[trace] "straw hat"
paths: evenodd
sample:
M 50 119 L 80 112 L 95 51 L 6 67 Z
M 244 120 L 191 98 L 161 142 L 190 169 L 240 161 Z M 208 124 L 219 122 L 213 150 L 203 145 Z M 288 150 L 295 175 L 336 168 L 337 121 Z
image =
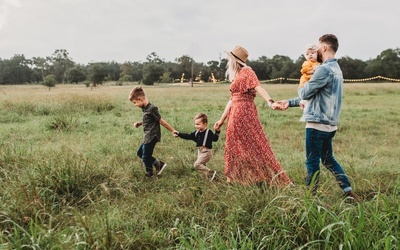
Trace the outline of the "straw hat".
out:
M 248 58 L 248 51 L 244 48 L 240 46 L 236 46 L 233 50 L 229 52 L 225 51 L 228 55 L 229 56 L 240 64 L 244 66 L 246 66 L 246 62 Z

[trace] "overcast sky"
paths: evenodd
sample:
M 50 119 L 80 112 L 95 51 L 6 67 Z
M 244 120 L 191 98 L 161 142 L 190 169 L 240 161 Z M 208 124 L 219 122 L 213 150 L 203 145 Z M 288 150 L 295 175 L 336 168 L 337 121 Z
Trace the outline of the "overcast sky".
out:
M 339 38 L 340 46 L 336 57 L 348 56 L 355 59 L 367 60 L 375 57 L 388 48 L 395 49 L 400 47 L 400 0 L 337 0 L 333 1 L 321 0 L 247 0 L 112 0 L 0 0 L 0 58 L 8 59 L 17 54 L 24 54 L 26 58 L 50 56 L 57 49 L 66 49 L 75 62 L 86 64 L 90 62 L 111 61 L 122 63 L 126 61 L 146 61 L 147 55 L 154 51 L 162 60 L 173 61 L 183 55 L 188 55 L 198 62 L 206 62 L 226 57 L 223 51 L 230 50 L 236 45 L 241 45 L 249 51 L 252 61 L 262 56 L 270 58 L 276 55 L 284 55 L 296 60 L 302 54 L 306 45 L 317 42 L 320 35 L 333 32 Z

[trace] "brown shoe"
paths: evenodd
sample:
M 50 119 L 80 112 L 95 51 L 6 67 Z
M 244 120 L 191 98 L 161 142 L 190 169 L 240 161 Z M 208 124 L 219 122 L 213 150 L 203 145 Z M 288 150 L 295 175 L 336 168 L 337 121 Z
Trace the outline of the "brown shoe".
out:
M 351 190 L 349 191 L 344 194 L 344 198 L 347 198 L 355 202 L 360 202 L 360 200 L 358 196 L 353 192 Z

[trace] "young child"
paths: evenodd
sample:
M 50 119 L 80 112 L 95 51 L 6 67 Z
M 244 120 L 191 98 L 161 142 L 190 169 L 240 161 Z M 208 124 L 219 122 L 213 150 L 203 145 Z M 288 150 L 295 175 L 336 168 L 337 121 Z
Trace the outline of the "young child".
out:
M 141 87 L 136 87 L 131 90 L 129 96 L 129 100 L 137 107 L 142 109 L 142 121 L 136 122 L 134 123 L 134 127 L 137 128 L 143 125 L 144 136 L 143 141 L 137 151 L 137 156 L 141 158 L 145 166 L 146 173 L 145 176 L 150 178 L 153 177 L 153 166 L 156 170 L 157 176 L 161 175 L 161 174 L 167 165 L 166 163 L 157 159 L 153 157 L 153 153 L 156 143 L 160 141 L 161 137 L 161 133 L 160 124 L 170 131 L 171 131 L 173 136 L 175 136 L 174 132 L 176 132 L 173 127 L 166 122 L 161 116 L 156 106 L 150 103 L 146 97 L 145 93 Z
M 212 181 L 216 177 L 216 172 L 206 167 L 206 163 L 212 158 L 212 142 L 218 141 L 220 132 L 219 130 L 214 133 L 207 128 L 208 119 L 206 114 L 200 113 L 194 117 L 194 125 L 196 130 L 189 134 L 182 133 L 178 132 L 175 132 L 179 137 L 187 140 L 191 140 L 195 141 L 198 149 L 198 157 L 194 164 L 194 168 L 198 170 L 204 177 L 208 178 Z
M 300 88 L 304 86 L 310 79 L 314 72 L 316 67 L 320 65 L 320 64 L 317 60 L 317 53 L 318 47 L 315 45 L 309 45 L 307 47 L 304 55 L 306 59 L 307 60 L 303 62 L 302 67 L 300 71 L 302 75 L 301 76 L 299 86 Z M 307 102 L 305 100 L 301 100 L 299 105 L 303 108 L 304 108 Z
M 304 87 L 304 86 L 311 78 L 314 72 L 316 67 L 320 65 L 320 64 L 317 59 L 318 59 L 318 47 L 315 45 L 309 45 L 307 47 L 304 55 L 306 59 L 307 60 L 303 62 L 302 67 L 300 71 L 302 75 L 301 76 L 299 84 L 299 88 Z M 270 107 L 275 110 L 284 110 L 280 103 L 274 102 Z M 308 102 L 305 100 L 300 100 L 300 106 L 303 110 Z

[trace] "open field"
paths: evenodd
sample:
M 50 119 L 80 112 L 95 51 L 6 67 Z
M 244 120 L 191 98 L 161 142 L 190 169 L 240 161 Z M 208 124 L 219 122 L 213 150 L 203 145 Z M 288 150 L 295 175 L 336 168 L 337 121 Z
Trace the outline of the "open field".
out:
M 304 153 L 304 124 L 299 123 L 301 109 L 293 108 L 283 112 L 270 110 L 260 97 L 256 98 L 260 118 L 273 149 L 282 165 L 296 184 L 293 188 L 280 190 L 268 187 L 227 185 L 223 176 L 224 127 L 219 141 L 215 143 L 214 155 L 208 166 L 219 172 L 218 181 L 212 183 L 200 177 L 192 167 L 196 154 L 194 142 L 174 138 L 162 127 L 163 139 L 156 147 L 154 156 L 169 163 L 161 178 L 151 181 L 144 179 L 144 167 L 135 155 L 143 137 L 142 128 L 134 129 L 132 123 L 141 119 L 141 111 L 128 101 L 129 91 L 135 86 L 101 86 L 92 89 L 79 85 L 58 85 L 50 91 L 45 86 L 0 86 L 0 228 L 1 232 L 0 249 L 400 249 L 400 153 L 400 84 L 389 83 L 369 84 L 345 84 L 344 103 L 338 132 L 334 140 L 335 155 L 351 179 L 354 190 L 363 200 L 359 205 L 343 201 L 340 189 L 326 169 L 321 172 L 321 190 L 315 197 L 302 185 L 305 176 Z M 144 86 L 148 99 L 159 107 L 162 117 L 180 132 L 193 132 L 193 116 L 200 111 L 209 115 L 209 128 L 220 116 L 229 97 L 229 84 L 217 85 L 173 86 L 161 84 L 157 86 Z M 295 97 L 297 85 L 267 84 L 263 85 L 275 100 Z

